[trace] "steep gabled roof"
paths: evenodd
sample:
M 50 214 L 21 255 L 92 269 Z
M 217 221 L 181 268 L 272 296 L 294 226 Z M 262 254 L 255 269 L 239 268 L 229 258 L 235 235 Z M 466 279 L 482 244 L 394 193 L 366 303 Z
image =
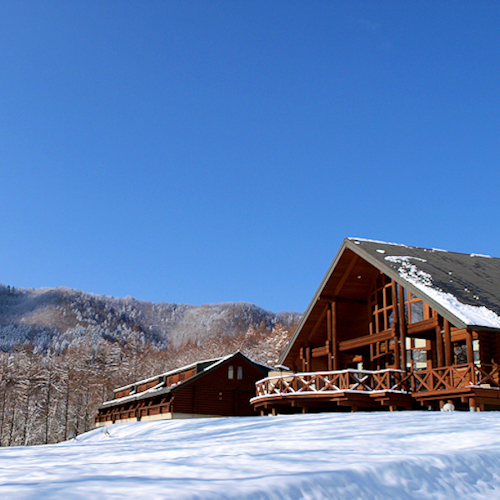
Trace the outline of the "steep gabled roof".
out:
M 361 295 L 367 296 L 374 276 L 367 266 L 382 272 L 409 290 L 417 297 L 424 301 L 455 326 L 479 330 L 500 332 L 500 259 L 482 255 L 450 252 L 443 250 L 421 248 L 358 238 L 349 238 L 344 240 L 334 260 L 316 292 L 280 362 L 284 362 L 293 347 L 295 341 L 303 329 L 310 328 L 319 316 L 321 298 L 334 296 L 339 298 L 362 299 Z

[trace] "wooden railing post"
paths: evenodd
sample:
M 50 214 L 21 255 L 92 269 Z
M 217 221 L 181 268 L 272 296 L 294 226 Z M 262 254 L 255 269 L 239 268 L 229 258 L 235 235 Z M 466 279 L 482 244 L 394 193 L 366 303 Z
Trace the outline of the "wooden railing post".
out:
M 471 372 L 471 383 L 472 385 L 476 385 L 477 379 L 476 375 L 476 371 L 474 363 L 470 363 L 469 368 Z

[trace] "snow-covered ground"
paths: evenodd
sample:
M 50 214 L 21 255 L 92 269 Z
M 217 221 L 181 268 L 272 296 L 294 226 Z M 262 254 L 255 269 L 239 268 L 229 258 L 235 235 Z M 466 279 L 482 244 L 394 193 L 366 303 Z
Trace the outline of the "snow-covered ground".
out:
M 355 500 L 500 499 L 500 417 L 499 413 L 431 412 L 397 412 L 391 413 L 356 413 L 184 420 L 123 424 L 108 427 L 109 435 L 102 429 L 94 430 L 68 442 L 48 446 L 7 448 L 0 449 L 0 499 L 121 499 L 210 500 L 215 499 L 276 500 Z

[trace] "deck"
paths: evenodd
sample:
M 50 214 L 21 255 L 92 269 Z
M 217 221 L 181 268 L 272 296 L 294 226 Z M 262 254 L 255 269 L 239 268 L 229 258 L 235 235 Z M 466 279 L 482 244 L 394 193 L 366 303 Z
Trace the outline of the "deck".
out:
M 394 369 L 386 369 L 374 371 L 349 369 L 332 371 L 293 373 L 284 373 L 280 375 L 268 377 L 256 383 L 256 395 L 251 401 L 255 408 L 263 410 L 285 405 L 307 408 L 335 404 L 339 406 L 348 406 L 352 409 L 386 407 L 392 410 L 400 408 L 409 409 L 416 403 L 420 406 L 439 405 L 443 400 L 456 399 L 463 403 L 468 402 L 471 407 L 481 409 L 486 405 L 500 405 L 500 368 L 496 365 L 477 365 L 473 363 L 416 371 L 406 371 Z

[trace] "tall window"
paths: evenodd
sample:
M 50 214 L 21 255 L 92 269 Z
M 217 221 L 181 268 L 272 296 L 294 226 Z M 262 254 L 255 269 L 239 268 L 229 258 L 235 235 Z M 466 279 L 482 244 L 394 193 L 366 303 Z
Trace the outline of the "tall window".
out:
M 237 378 L 238 380 L 242 380 L 243 378 L 243 368 L 242 366 L 238 366 L 237 369 Z
M 393 327 L 394 320 L 392 294 L 392 282 L 386 275 L 380 274 L 377 278 L 375 288 L 370 297 L 371 308 L 374 321 L 374 333 L 376 333 L 388 330 Z
M 234 369 L 233 365 L 229 365 L 228 368 L 228 379 L 234 379 Z
M 374 289 L 370 296 L 370 304 L 373 317 L 374 333 L 385 331 L 393 327 L 394 317 L 392 283 L 391 279 L 384 274 L 380 274 L 377 278 Z M 403 289 L 403 299 L 405 307 L 405 319 L 408 324 L 413 324 L 431 318 L 433 313 L 431 308 L 419 298 L 414 295 L 407 289 Z M 397 300 L 400 301 L 399 286 L 396 285 L 396 290 Z

